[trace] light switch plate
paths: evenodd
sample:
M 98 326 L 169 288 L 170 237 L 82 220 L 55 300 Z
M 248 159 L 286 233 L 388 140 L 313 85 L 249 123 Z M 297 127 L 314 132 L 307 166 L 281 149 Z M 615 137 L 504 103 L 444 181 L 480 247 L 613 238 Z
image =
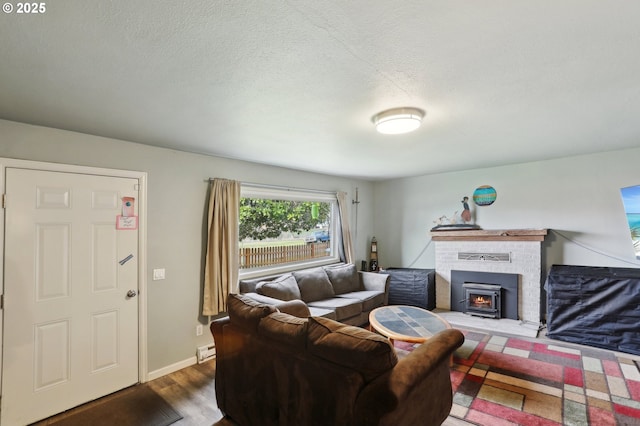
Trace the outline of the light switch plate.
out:
M 165 269 L 163 268 L 159 269 L 154 269 L 153 272 L 153 280 L 164 280 L 165 278 Z

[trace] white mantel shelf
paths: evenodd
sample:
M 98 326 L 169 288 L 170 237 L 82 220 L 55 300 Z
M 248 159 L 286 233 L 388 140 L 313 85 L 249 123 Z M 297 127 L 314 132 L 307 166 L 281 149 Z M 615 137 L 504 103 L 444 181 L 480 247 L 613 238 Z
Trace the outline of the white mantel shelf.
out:
M 548 229 L 510 229 L 506 230 L 453 230 L 431 231 L 430 233 L 433 241 L 543 241 L 547 233 Z

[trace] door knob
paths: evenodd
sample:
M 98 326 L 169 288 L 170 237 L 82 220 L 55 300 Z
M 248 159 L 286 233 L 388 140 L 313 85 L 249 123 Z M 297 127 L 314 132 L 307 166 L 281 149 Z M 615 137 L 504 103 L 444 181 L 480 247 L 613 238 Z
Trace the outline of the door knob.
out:
M 136 290 L 129 290 L 127 293 L 127 297 L 131 298 L 136 296 L 137 294 Z

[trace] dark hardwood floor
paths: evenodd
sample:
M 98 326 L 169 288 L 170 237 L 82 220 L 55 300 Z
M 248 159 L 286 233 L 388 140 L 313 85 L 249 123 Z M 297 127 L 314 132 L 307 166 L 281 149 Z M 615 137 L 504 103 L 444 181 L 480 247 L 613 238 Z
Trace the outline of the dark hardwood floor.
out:
M 214 383 L 215 373 L 215 359 L 204 363 L 191 366 L 154 380 L 146 383 L 128 388 L 116 393 L 49 418 L 34 424 L 34 426 L 46 426 L 63 417 L 68 416 L 79 410 L 88 410 L 107 399 L 123 393 L 135 392 L 138 386 L 148 386 L 163 398 L 177 411 L 184 417 L 173 424 L 179 426 L 233 426 L 226 420 L 222 419 L 222 414 L 216 404 Z
M 176 410 L 184 417 L 172 425 L 179 426 L 238 426 L 228 419 L 224 419 L 216 403 L 214 382 L 215 374 L 215 359 L 201 364 L 197 364 L 183 369 L 141 385 L 134 386 L 92 402 L 86 404 L 37 423 L 33 426 L 45 426 L 58 419 L 71 414 L 78 410 L 88 410 L 105 399 L 124 393 L 134 392 L 138 386 L 148 386 L 161 396 Z M 470 423 L 450 416 L 442 426 L 474 426 Z
M 147 383 L 153 390 L 161 396 L 176 410 L 182 415 L 183 419 L 173 424 L 179 426 L 212 426 L 221 420 L 223 416 L 216 403 L 214 382 L 215 376 L 215 359 L 191 366 L 154 380 Z M 222 426 L 223 422 L 217 426 Z

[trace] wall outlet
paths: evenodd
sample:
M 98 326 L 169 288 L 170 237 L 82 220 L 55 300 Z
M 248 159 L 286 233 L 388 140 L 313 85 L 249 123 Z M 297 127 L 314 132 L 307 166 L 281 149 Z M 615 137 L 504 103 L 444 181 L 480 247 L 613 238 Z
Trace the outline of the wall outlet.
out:
M 159 268 L 161 269 L 153 269 L 153 280 L 164 280 L 165 278 L 165 269 L 163 268 Z
M 203 325 L 200 324 L 196 326 L 196 336 L 202 336 L 203 334 Z

